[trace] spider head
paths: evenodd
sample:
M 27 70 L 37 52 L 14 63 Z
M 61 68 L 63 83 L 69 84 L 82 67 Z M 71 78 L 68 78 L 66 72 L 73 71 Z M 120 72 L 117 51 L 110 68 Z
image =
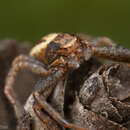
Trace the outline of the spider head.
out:
M 42 38 L 40 42 L 34 47 L 32 49 L 30 53 L 30 55 L 41 61 L 45 64 L 50 65 L 54 63 L 60 59 L 61 57 L 68 62 L 70 61 L 70 62 L 74 60 L 77 61 L 82 59 L 83 55 L 83 48 L 82 43 L 80 43 L 78 38 L 77 36 L 65 33 L 52 33 Z

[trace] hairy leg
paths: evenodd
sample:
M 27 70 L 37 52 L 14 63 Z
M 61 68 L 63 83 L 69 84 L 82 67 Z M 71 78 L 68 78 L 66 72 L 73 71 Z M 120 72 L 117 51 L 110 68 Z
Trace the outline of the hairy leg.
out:
M 92 48 L 94 53 L 94 56 L 103 58 L 112 60 L 120 62 L 125 62 L 130 63 L 130 49 L 125 48 L 118 46 L 109 46 L 111 47 L 107 46 L 109 47 L 94 47 Z
M 106 37 L 99 37 L 95 38 L 87 42 L 86 43 L 91 46 L 94 56 L 97 57 L 108 59 L 113 60 L 120 62 L 125 62 L 129 63 L 130 61 L 130 49 L 129 49 L 119 46 L 110 39 Z
M 34 93 L 34 96 L 40 106 L 50 115 L 51 115 L 51 117 L 55 120 L 62 126 L 66 128 L 73 128 L 77 130 L 90 130 L 87 128 L 83 128 L 74 124 L 68 122 L 56 111 L 54 110 L 56 109 L 54 109 L 46 102 L 44 98 L 39 96 L 39 95 L 36 94 L 38 93 Z M 41 115 L 41 117 L 39 118 L 43 119 L 45 118 Z
M 107 46 L 105 47 L 110 46 L 108 47 L 113 46 L 117 46 L 117 44 L 109 38 L 107 37 L 97 37 L 95 38 L 94 38 L 88 41 L 91 45 L 93 47 L 102 47 Z
M 41 108 L 42 108 L 56 121 L 61 125 L 66 128 L 74 128 L 78 130 L 89 130 L 86 128 L 82 128 L 73 124 L 72 124 L 68 122 L 57 112 L 56 112 L 54 108 L 46 102 L 47 97 L 48 97 L 54 88 L 56 83 L 63 77 L 65 72 L 64 71 L 59 69 L 59 70 L 51 75 L 46 79 L 44 79 L 40 81 L 36 84 L 35 90 L 33 94 L 35 99 Z M 44 120 L 44 116 L 40 115 L 39 115 L 41 120 Z
M 41 107 L 37 104 L 36 103 L 33 107 L 34 110 L 39 119 L 45 124 L 46 124 L 46 125 L 48 129 L 49 130 L 60 130 L 61 129 L 57 124 L 48 114 L 43 112 Z
M 47 75 L 50 73 L 43 67 L 42 63 L 39 62 L 34 59 L 29 57 L 30 56 L 21 55 L 17 57 L 16 58 L 13 62 L 11 69 L 10 69 L 6 79 L 5 85 L 5 89 L 4 91 L 9 100 L 13 106 L 16 114 L 16 116 L 18 119 L 22 117 L 24 112 L 23 106 L 22 106 L 17 97 L 17 96 L 14 91 L 13 88 L 14 83 L 19 71 L 23 69 L 27 69 L 37 74 L 43 75 Z

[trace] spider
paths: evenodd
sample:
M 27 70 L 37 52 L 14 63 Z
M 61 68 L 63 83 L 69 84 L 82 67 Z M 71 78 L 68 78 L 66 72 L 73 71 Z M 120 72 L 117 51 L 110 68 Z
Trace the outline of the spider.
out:
M 50 105 L 46 101 L 48 97 L 51 93 L 55 87 L 58 81 L 65 77 L 68 73 L 80 67 L 80 65 L 85 62 L 83 61 L 88 61 L 92 56 L 104 58 L 121 62 L 130 62 L 130 51 L 129 49 L 120 47 L 113 43 L 112 41 L 108 40 L 105 41 L 104 38 L 100 38 L 100 37 L 92 40 L 86 41 L 88 40 L 83 40 L 80 36 L 72 34 L 62 33 L 52 33 L 42 38 L 40 42 L 35 46 L 31 49 L 29 56 L 25 55 L 21 55 L 15 58 L 10 69 L 6 79 L 6 83 L 4 91 L 7 97 L 13 106 L 18 120 L 19 121 L 27 114 L 23 107 L 19 101 L 13 89 L 13 85 L 18 73 L 21 69 L 27 69 L 33 72 L 38 75 L 42 75 L 44 79 L 42 79 L 36 83 L 34 91 L 32 93 L 38 105 L 32 109 L 38 114 L 40 109 L 36 109 L 37 107 L 41 108 L 45 111 L 56 121 L 62 126 L 66 128 L 73 128 L 79 130 L 87 130 L 90 128 L 83 128 L 71 123 L 67 121 Z M 20 130 L 30 130 L 32 129 L 29 121 L 27 122 L 29 122 L 26 127 L 27 128 L 20 128 Z M 37 115 L 41 118 L 39 119 L 45 118 L 41 116 L 43 115 Z M 30 120 L 31 120 L 29 116 L 25 116 Z

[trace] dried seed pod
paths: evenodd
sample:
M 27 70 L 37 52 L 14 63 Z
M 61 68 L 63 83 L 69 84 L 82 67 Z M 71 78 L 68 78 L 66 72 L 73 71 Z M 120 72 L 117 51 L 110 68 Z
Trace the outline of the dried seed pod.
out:
M 109 92 L 110 96 L 115 97 L 120 100 L 124 100 L 130 97 L 130 89 L 129 84 L 130 86 L 130 79 L 129 81 L 130 75 L 130 69 L 127 65 L 123 64 L 120 64 L 120 67 L 113 66 L 109 67 L 106 71 L 104 71 L 103 75 L 105 84 L 106 86 L 109 90 Z
M 110 130 L 126 130 L 128 129 L 119 124 L 109 120 L 106 118 L 89 110 L 85 109 L 84 107 L 79 101 L 78 97 L 77 97 L 73 105 L 72 106 L 71 112 L 70 113 L 71 121 L 76 124 L 80 126 L 88 128 L 92 130 L 107 130 L 105 129 Z

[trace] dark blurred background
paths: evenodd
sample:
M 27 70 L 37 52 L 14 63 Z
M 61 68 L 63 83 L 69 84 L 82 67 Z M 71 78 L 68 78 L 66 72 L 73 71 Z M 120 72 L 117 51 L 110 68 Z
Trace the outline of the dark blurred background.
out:
M 130 48 L 130 0 L 73 0 L 1 0 L 0 3 L 0 39 L 13 38 L 21 41 L 28 40 L 34 43 L 38 40 L 44 35 L 48 33 L 55 32 L 67 32 L 82 33 L 89 34 L 95 36 L 107 36 L 111 38 L 118 43 Z

